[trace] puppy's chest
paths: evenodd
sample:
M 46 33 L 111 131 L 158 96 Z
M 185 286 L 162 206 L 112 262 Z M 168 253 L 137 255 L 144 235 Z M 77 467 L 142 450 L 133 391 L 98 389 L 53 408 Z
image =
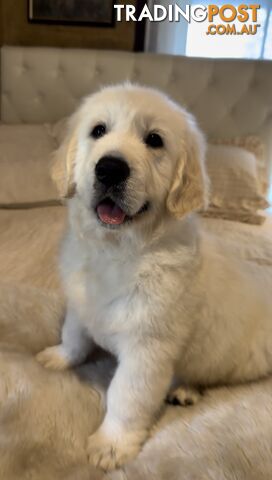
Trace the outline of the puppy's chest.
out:
M 103 347 L 112 350 L 110 343 L 113 339 L 115 335 L 119 335 L 127 329 L 132 313 L 132 305 L 135 300 L 139 303 L 141 294 L 138 290 L 137 285 L 139 278 L 137 270 L 132 262 L 123 262 L 118 259 L 105 259 L 90 259 L 82 264 L 81 268 L 75 275 L 74 286 L 70 289 L 69 296 L 78 312 L 80 319 L 84 324 L 96 342 Z

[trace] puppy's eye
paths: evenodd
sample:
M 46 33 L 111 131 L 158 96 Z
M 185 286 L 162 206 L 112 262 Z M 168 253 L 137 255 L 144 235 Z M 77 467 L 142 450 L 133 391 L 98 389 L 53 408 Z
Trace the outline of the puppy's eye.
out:
M 98 139 L 102 137 L 106 134 L 106 126 L 103 124 L 99 124 L 95 126 L 91 132 L 91 136 L 95 139 Z
M 160 135 L 154 132 L 151 132 L 146 136 L 145 141 L 146 145 L 152 148 L 161 148 L 164 146 L 163 141 Z

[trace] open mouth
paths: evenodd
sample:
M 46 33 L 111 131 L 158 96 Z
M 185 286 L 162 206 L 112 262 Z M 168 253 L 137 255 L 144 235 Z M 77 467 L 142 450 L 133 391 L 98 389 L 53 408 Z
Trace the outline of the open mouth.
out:
M 99 219 L 103 224 L 111 226 L 118 226 L 124 224 L 125 222 L 133 220 L 137 216 L 147 211 L 149 206 L 147 201 L 136 214 L 132 216 L 127 215 L 127 213 L 115 202 L 111 198 L 107 197 L 99 203 L 96 207 L 96 212 Z

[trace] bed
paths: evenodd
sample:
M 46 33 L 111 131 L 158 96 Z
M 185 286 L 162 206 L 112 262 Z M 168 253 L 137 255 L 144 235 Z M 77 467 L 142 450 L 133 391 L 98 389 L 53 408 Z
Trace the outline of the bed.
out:
M 87 438 L 101 422 L 105 407 L 105 393 L 115 367 L 114 359 L 100 350 L 84 365 L 71 372 L 57 373 L 46 371 L 35 361 L 35 354 L 45 347 L 57 343 L 65 308 L 57 271 L 58 246 L 66 224 L 66 207 L 49 199 L 25 199 L 18 205 L 15 200 L 0 206 L 0 302 L 0 478 L 4 480 L 62 480 L 93 480 L 100 479 L 123 480 L 180 480 L 270 480 L 272 469 L 272 377 L 251 384 L 210 389 L 196 406 L 187 408 L 165 406 L 138 458 L 120 470 L 109 473 L 96 470 L 88 464 L 85 447 Z M 183 103 L 196 114 L 202 127 L 208 136 L 260 135 L 266 147 L 266 165 L 270 164 L 272 129 L 272 62 L 203 60 L 178 57 L 112 52 L 11 47 L 3 47 L 1 54 L 1 122 L 10 125 L 47 125 L 71 114 L 81 97 L 103 84 L 129 79 L 161 88 Z M 202 227 L 230 244 L 236 255 L 272 269 L 272 217 L 267 210 L 262 225 L 212 218 L 201 218 Z

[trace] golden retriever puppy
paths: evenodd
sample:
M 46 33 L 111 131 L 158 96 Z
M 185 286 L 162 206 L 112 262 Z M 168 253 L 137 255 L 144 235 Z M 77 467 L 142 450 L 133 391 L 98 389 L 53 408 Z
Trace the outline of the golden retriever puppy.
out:
M 250 380 L 268 374 L 272 368 L 272 279 L 266 269 L 235 258 L 209 235 L 199 231 L 197 221 L 192 212 L 205 206 L 207 195 L 207 181 L 204 164 L 205 141 L 192 116 L 161 93 L 149 89 L 128 84 L 107 88 L 87 98 L 71 120 L 68 135 L 58 152 L 55 175 L 63 196 L 69 198 L 69 227 L 63 243 L 60 264 L 67 300 L 67 315 L 63 326 L 61 344 L 47 349 L 38 355 L 38 360 L 48 368 L 61 369 L 80 364 L 96 343 L 118 358 L 118 366 L 107 395 L 107 410 L 102 426 L 89 438 L 88 451 L 91 462 L 104 469 L 113 469 L 136 456 L 147 437 L 154 416 L 159 410 L 175 376 L 190 386 Z M 185 390 L 177 390 L 175 394 L 182 403 L 188 401 Z

